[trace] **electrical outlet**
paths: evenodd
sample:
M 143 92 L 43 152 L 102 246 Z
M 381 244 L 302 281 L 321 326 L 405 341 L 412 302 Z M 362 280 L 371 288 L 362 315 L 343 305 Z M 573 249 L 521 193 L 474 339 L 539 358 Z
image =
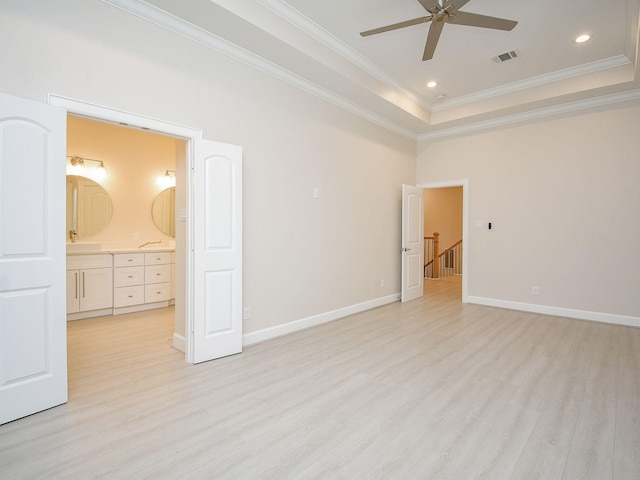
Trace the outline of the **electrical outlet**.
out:
M 247 320 L 250 319 L 250 307 L 244 307 L 243 312 L 243 320 Z
M 534 296 L 538 296 L 540 294 L 539 287 L 535 286 L 533 286 L 532 289 L 532 295 Z
M 133 241 L 139 241 L 139 233 L 133 233 Z
M 380 288 L 384 288 L 385 284 L 385 280 L 383 279 L 381 279 L 380 282 Z

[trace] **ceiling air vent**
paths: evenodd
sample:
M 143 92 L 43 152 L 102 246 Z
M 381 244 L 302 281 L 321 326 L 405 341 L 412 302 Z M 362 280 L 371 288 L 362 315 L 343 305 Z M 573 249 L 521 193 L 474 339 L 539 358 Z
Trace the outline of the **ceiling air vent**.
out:
M 520 53 L 516 50 L 512 50 L 507 52 L 506 52 L 493 57 L 494 61 L 498 63 L 502 63 L 512 59 L 518 58 Z

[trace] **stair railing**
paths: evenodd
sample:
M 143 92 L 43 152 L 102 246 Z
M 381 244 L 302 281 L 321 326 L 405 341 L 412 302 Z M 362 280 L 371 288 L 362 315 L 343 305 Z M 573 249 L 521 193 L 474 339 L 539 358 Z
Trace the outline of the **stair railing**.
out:
M 440 253 L 439 249 L 439 233 L 435 231 L 432 237 L 424 237 L 424 278 L 431 278 L 435 279 L 446 276 L 462 274 L 462 239 Z
M 439 266 L 439 233 L 435 231 L 432 237 L 424 237 L 424 278 L 438 278 L 440 269 Z
M 440 254 L 439 268 L 440 267 L 439 277 L 442 277 L 454 275 L 462 275 L 462 241 L 461 239 Z

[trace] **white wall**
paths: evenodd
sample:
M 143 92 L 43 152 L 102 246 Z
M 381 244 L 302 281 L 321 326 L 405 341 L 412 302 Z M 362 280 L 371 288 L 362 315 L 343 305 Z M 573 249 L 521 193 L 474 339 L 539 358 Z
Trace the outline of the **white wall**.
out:
M 586 112 L 566 118 L 550 119 L 536 123 L 420 144 L 418 150 L 418 184 L 465 178 L 469 180 L 469 262 L 468 295 L 481 302 L 489 299 L 514 302 L 513 306 L 542 305 L 571 310 L 569 314 L 583 317 L 640 324 L 640 134 L 640 107 L 636 104 L 599 112 Z M 484 219 L 485 229 L 474 229 L 476 219 Z M 611 315 L 591 317 L 584 312 L 597 312 Z M 539 286 L 540 296 L 532 296 L 532 286 Z M 494 225 L 491 231 L 485 227 L 489 220 Z M 632 317 L 617 320 L 616 315 Z
M 0 62 L 4 73 L 0 77 L 0 91 L 44 102 L 51 93 L 159 119 L 203 130 L 204 138 L 241 145 L 244 150 L 244 304 L 251 307 L 252 318 L 245 323 L 245 332 L 253 332 L 394 294 L 400 290 L 400 208 L 402 183 L 415 183 L 415 143 L 372 124 L 234 60 L 97 0 L 20 1 L 13 0 L 0 3 Z M 312 199 L 313 187 L 320 187 L 320 199 Z
M 463 197 L 462 187 L 448 187 L 446 188 L 432 188 L 424 190 L 424 218 L 425 236 L 432 236 L 434 232 L 440 233 L 440 251 L 443 251 L 462 239 Z

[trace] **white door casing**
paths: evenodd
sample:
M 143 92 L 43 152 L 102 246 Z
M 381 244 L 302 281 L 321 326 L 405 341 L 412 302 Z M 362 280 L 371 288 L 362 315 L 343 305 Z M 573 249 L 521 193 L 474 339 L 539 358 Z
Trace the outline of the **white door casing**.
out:
M 242 299 L 242 179 L 241 147 L 202 140 L 202 131 L 155 119 L 51 94 L 48 103 L 65 108 L 69 112 L 102 121 L 122 123 L 187 140 L 189 152 L 186 159 L 186 173 L 187 207 L 183 213 L 176 212 L 179 220 L 186 222 L 185 286 L 185 332 L 184 345 L 180 344 L 178 332 L 174 333 L 174 346 L 179 349 L 184 346 L 186 361 L 194 363 L 224 356 L 241 351 L 242 345 L 241 303 Z M 212 266 L 203 264 L 204 260 L 233 266 L 227 271 L 229 284 L 219 280 L 224 276 L 222 267 L 218 272 L 217 283 L 211 279 L 215 279 L 214 270 L 205 275 L 206 269 Z M 220 178 L 205 178 L 207 167 L 213 176 L 225 172 L 232 177 L 227 188 L 215 189 L 205 195 L 207 185 L 216 186 L 216 181 L 222 184 Z M 225 229 L 233 233 L 231 246 L 227 249 L 215 244 L 216 236 L 220 237 Z M 227 297 L 226 316 L 219 310 L 213 297 L 224 298 Z M 205 205 L 205 200 L 223 200 L 210 208 Z M 227 161 L 229 168 L 224 169 L 225 155 L 229 155 Z M 230 210 L 224 211 L 223 204 L 229 205 Z M 204 235 L 213 234 L 205 241 Z M 226 321 L 227 325 L 226 331 L 222 326 Z M 217 284 L 221 291 L 215 290 Z
M 192 270 L 193 300 L 193 319 L 191 327 L 192 342 L 191 363 L 197 363 L 241 352 L 242 348 L 242 148 L 237 146 L 203 140 L 194 161 L 193 182 L 193 263 Z
M 62 109 L 0 93 L 0 384 L 0 424 L 67 402 L 65 238 L 65 190 L 66 112 Z
M 424 209 L 423 188 L 403 184 L 402 189 L 402 284 L 401 299 L 403 303 L 423 296 L 423 281 L 424 253 L 423 249 L 424 237 Z

